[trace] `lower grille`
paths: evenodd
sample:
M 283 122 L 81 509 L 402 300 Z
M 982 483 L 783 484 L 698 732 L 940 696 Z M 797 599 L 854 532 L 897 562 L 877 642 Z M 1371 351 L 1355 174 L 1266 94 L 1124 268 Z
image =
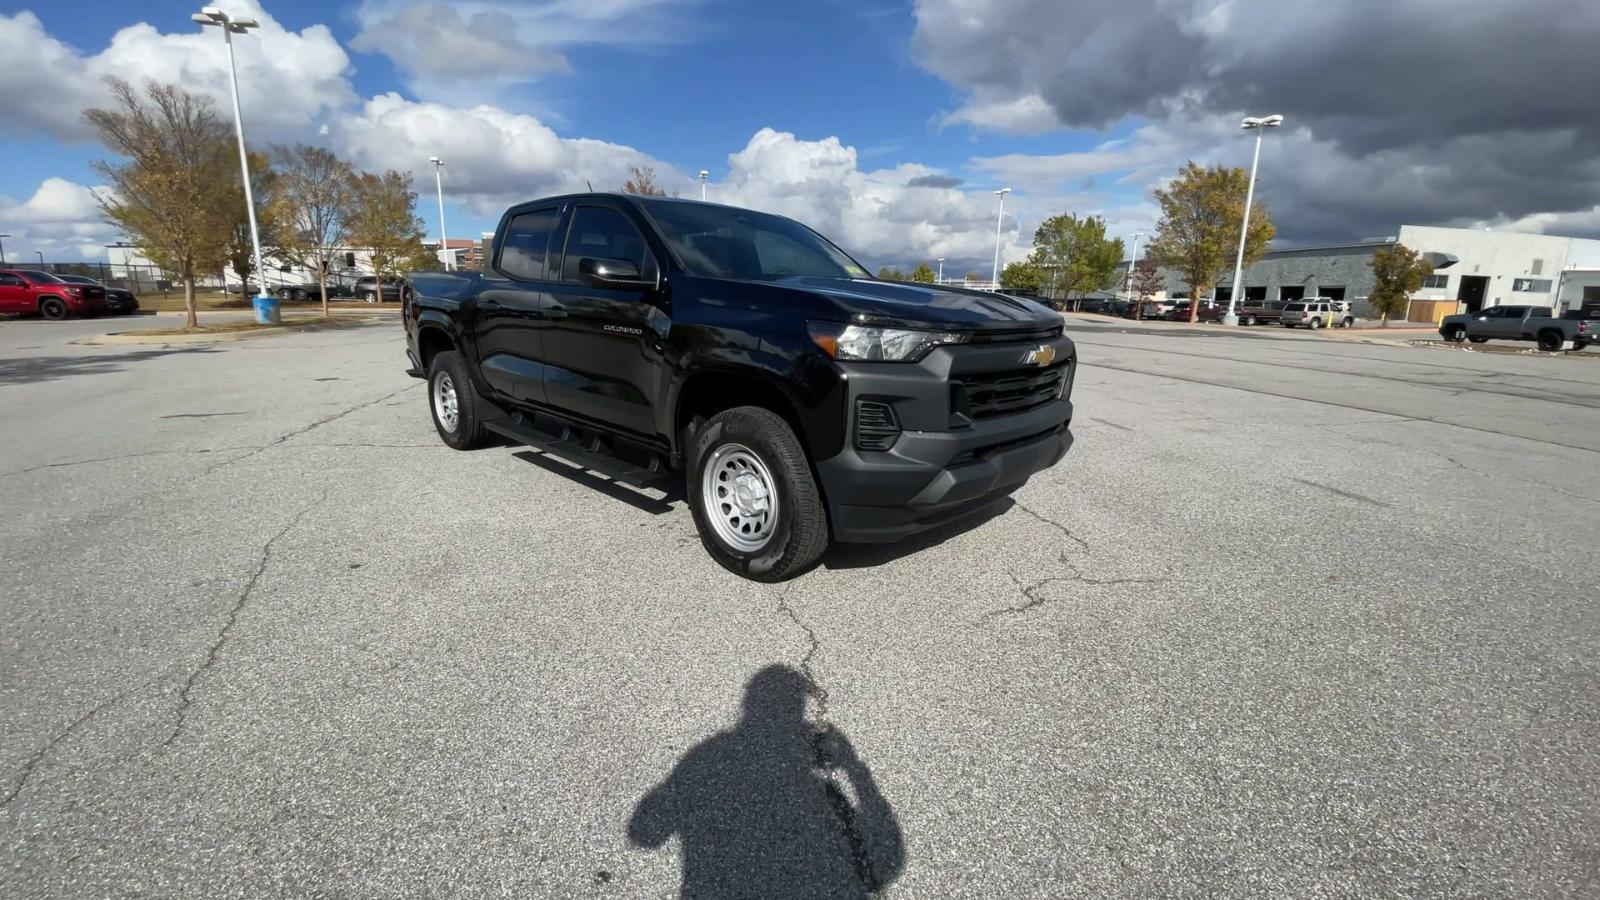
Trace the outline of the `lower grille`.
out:
M 1070 360 L 1045 368 L 1032 368 L 999 373 L 962 376 L 957 378 L 953 401 L 953 412 L 977 420 L 1031 409 L 1053 400 L 1060 394 L 1062 379 L 1066 377 Z

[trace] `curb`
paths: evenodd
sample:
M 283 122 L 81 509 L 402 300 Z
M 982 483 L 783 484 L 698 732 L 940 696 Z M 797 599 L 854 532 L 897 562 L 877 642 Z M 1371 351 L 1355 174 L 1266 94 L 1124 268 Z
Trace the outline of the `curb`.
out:
M 149 334 L 136 331 L 107 334 L 68 342 L 71 344 L 87 346 L 109 346 L 135 344 L 188 344 L 228 342 L 286 334 L 320 331 L 363 326 L 376 323 L 378 319 L 350 317 L 348 321 L 336 323 L 309 323 L 300 325 L 286 324 L 278 327 L 229 332 L 184 334 Z

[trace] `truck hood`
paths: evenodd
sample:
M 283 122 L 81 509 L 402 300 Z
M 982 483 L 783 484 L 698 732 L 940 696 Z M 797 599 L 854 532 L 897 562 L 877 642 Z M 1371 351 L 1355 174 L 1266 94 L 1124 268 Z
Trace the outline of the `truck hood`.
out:
M 1027 299 L 1001 294 L 931 285 L 873 280 L 802 276 L 782 279 L 777 284 L 806 291 L 825 300 L 850 319 L 967 331 L 1008 331 L 1042 329 L 1061 326 L 1059 314 L 1043 305 Z

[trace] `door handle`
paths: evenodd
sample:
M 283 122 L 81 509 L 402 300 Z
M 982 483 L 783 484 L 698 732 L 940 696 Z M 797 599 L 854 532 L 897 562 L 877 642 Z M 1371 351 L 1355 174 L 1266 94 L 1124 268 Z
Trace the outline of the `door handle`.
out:
M 564 307 L 552 305 L 544 308 L 543 312 L 546 317 L 552 319 L 559 319 L 567 317 L 568 313 Z

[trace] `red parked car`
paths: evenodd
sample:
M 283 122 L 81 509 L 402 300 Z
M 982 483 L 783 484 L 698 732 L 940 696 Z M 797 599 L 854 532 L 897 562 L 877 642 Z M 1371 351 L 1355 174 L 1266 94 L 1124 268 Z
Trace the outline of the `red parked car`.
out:
M 1220 322 L 1226 311 L 1225 307 L 1214 303 L 1201 303 L 1196 318 L 1196 322 Z M 1190 318 L 1190 302 L 1185 300 L 1178 303 L 1169 311 L 1162 316 L 1167 320 L 1177 322 L 1188 322 Z
M 0 313 L 15 314 L 37 314 L 49 319 L 64 319 L 70 316 L 93 316 L 108 312 L 106 289 L 97 285 L 70 284 L 45 271 L 29 269 L 0 269 Z

